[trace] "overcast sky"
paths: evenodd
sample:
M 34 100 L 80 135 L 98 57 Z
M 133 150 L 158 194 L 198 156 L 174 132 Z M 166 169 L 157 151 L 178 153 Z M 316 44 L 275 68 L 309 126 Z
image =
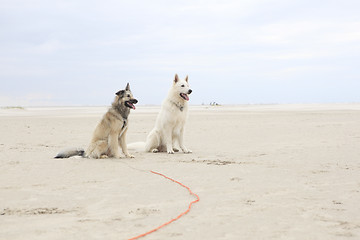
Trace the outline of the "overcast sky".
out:
M 207 104 L 214 101 L 224 104 L 360 102 L 360 0 L 251 0 L 215 1 L 209 0 L 169 1 L 74 0 L 0 0 L 0 106 L 109 105 L 118 90 L 123 89 L 128 81 L 140 104 L 160 104 L 166 95 L 176 72 L 182 78 L 188 75 L 193 94 L 189 97 L 192 104 Z

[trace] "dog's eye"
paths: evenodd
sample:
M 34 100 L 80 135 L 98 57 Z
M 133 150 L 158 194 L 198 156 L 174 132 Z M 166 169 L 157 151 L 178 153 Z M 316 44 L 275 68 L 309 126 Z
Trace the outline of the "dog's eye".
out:
M 181 87 L 185 87 L 185 85 L 181 85 Z

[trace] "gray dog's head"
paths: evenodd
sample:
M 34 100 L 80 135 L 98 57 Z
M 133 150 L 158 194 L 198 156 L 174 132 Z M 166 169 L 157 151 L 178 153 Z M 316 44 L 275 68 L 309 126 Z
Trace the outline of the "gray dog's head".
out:
M 117 100 L 119 104 L 123 104 L 127 107 L 135 110 L 135 108 L 134 104 L 135 104 L 138 102 L 137 99 L 134 98 L 130 89 L 130 86 L 128 82 L 125 89 L 126 90 L 121 90 L 116 93 L 118 99 Z

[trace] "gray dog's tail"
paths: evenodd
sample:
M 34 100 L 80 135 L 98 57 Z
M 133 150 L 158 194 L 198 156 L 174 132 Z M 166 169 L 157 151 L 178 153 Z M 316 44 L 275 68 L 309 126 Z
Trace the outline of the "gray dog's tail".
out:
M 68 158 L 74 156 L 80 156 L 84 157 L 85 155 L 85 151 L 83 149 L 79 148 L 70 148 L 72 149 L 67 149 L 63 150 L 57 154 L 54 158 Z

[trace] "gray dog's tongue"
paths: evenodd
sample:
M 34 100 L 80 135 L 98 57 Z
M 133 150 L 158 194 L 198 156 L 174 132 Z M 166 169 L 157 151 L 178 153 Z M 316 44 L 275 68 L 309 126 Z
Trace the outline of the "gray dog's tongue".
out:
M 134 111 L 135 109 L 135 105 L 132 103 L 128 101 L 127 103 L 126 101 L 127 106 L 131 107 Z

